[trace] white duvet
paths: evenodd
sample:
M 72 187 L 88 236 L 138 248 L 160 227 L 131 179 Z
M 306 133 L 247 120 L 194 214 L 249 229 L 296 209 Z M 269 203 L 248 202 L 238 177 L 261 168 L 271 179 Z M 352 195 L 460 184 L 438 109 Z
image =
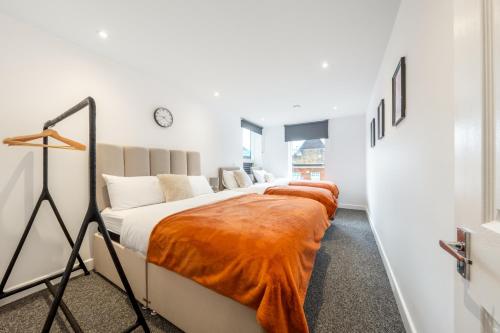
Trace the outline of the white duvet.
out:
M 223 200 L 243 195 L 244 193 L 232 191 L 229 190 L 216 193 L 207 194 L 188 199 L 146 206 L 136 208 L 128 210 L 123 219 L 120 236 L 120 243 L 124 246 L 130 249 L 140 252 L 146 256 L 151 233 L 155 226 L 164 218 L 178 212 L 192 208 L 217 202 Z

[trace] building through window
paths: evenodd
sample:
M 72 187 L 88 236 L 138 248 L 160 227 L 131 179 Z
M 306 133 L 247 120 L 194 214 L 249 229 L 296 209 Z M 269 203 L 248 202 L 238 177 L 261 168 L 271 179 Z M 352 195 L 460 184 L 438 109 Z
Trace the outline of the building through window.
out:
M 290 149 L 292 166 L 292 178 L 295 180 L 320 180 L 324 179 L 325 151 L 325 139 L 309 139 L 311 140 L 289 141 L 289 145 Z

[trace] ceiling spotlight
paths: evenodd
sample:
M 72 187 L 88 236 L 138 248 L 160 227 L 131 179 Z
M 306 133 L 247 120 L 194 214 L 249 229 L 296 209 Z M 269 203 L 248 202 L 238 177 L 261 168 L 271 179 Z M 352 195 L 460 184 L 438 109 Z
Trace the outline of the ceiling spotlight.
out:
M 214 97 L 219 97 L 220 95 L 221 94 L 217 91 L 216 90 L 213 94 Z
M 325 61 L 323 61 L 321 65 L 323 69 L 325 69 L 329 67 L 329 63 Z
M 335 106 L 334 105 L 333 110 L 337 110 L 337 106 Z
M 103 30 L 99 30 L 101 31 L 98 31 L 98 36 L 102 39 L 107 39 L 109 37 L 107 32 Z
M 264 118 L 260 118 L 261 121 L 264 121 L 266 119 Z
M 292 106 L 294 109 L 300 108 L 303 107 L 299 104 L 296 104 Z

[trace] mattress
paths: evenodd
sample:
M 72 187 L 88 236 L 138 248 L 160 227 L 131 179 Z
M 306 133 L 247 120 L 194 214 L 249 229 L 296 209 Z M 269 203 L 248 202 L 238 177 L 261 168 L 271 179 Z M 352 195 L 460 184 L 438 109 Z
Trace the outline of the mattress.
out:
M 244 193 L 233 191 L 224 191 L 220 192 L 202 195 L 192 198 L 176 201 L 140 207 L 124 211 L 120 211 L 121 218 L 120 239 L 120 243 L 127 248 L 141 253 L 147 255 L 148 246 L 151 233 L 155 226 L 164 218 L 170 215 L 192 208 L 213 203 L 235 197 L 243 195 Z
M 114 211 L 108 207 L 101 212 L 101 215 L 106 228 L 110 232 L 120 235 L 122 226 L 123 220 L 127 214 L 130 214 L 131 210 L 126 210 Z

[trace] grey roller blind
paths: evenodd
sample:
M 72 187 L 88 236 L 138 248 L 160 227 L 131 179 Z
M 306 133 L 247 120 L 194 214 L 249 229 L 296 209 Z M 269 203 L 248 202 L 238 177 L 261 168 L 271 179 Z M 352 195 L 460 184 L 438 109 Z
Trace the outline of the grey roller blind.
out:
M 306 123 L 290 125 L 285 125 L 285 142 L 292 141 L 306 140 L 317 139 L 324 139 L 328 138 L 328 120 Z
M 260 126 L 248 121 L 244 119 L 241 119 L 241 127 L 249 130 L 258 134 L 262 135 L 262 131 L 264 129 Z

